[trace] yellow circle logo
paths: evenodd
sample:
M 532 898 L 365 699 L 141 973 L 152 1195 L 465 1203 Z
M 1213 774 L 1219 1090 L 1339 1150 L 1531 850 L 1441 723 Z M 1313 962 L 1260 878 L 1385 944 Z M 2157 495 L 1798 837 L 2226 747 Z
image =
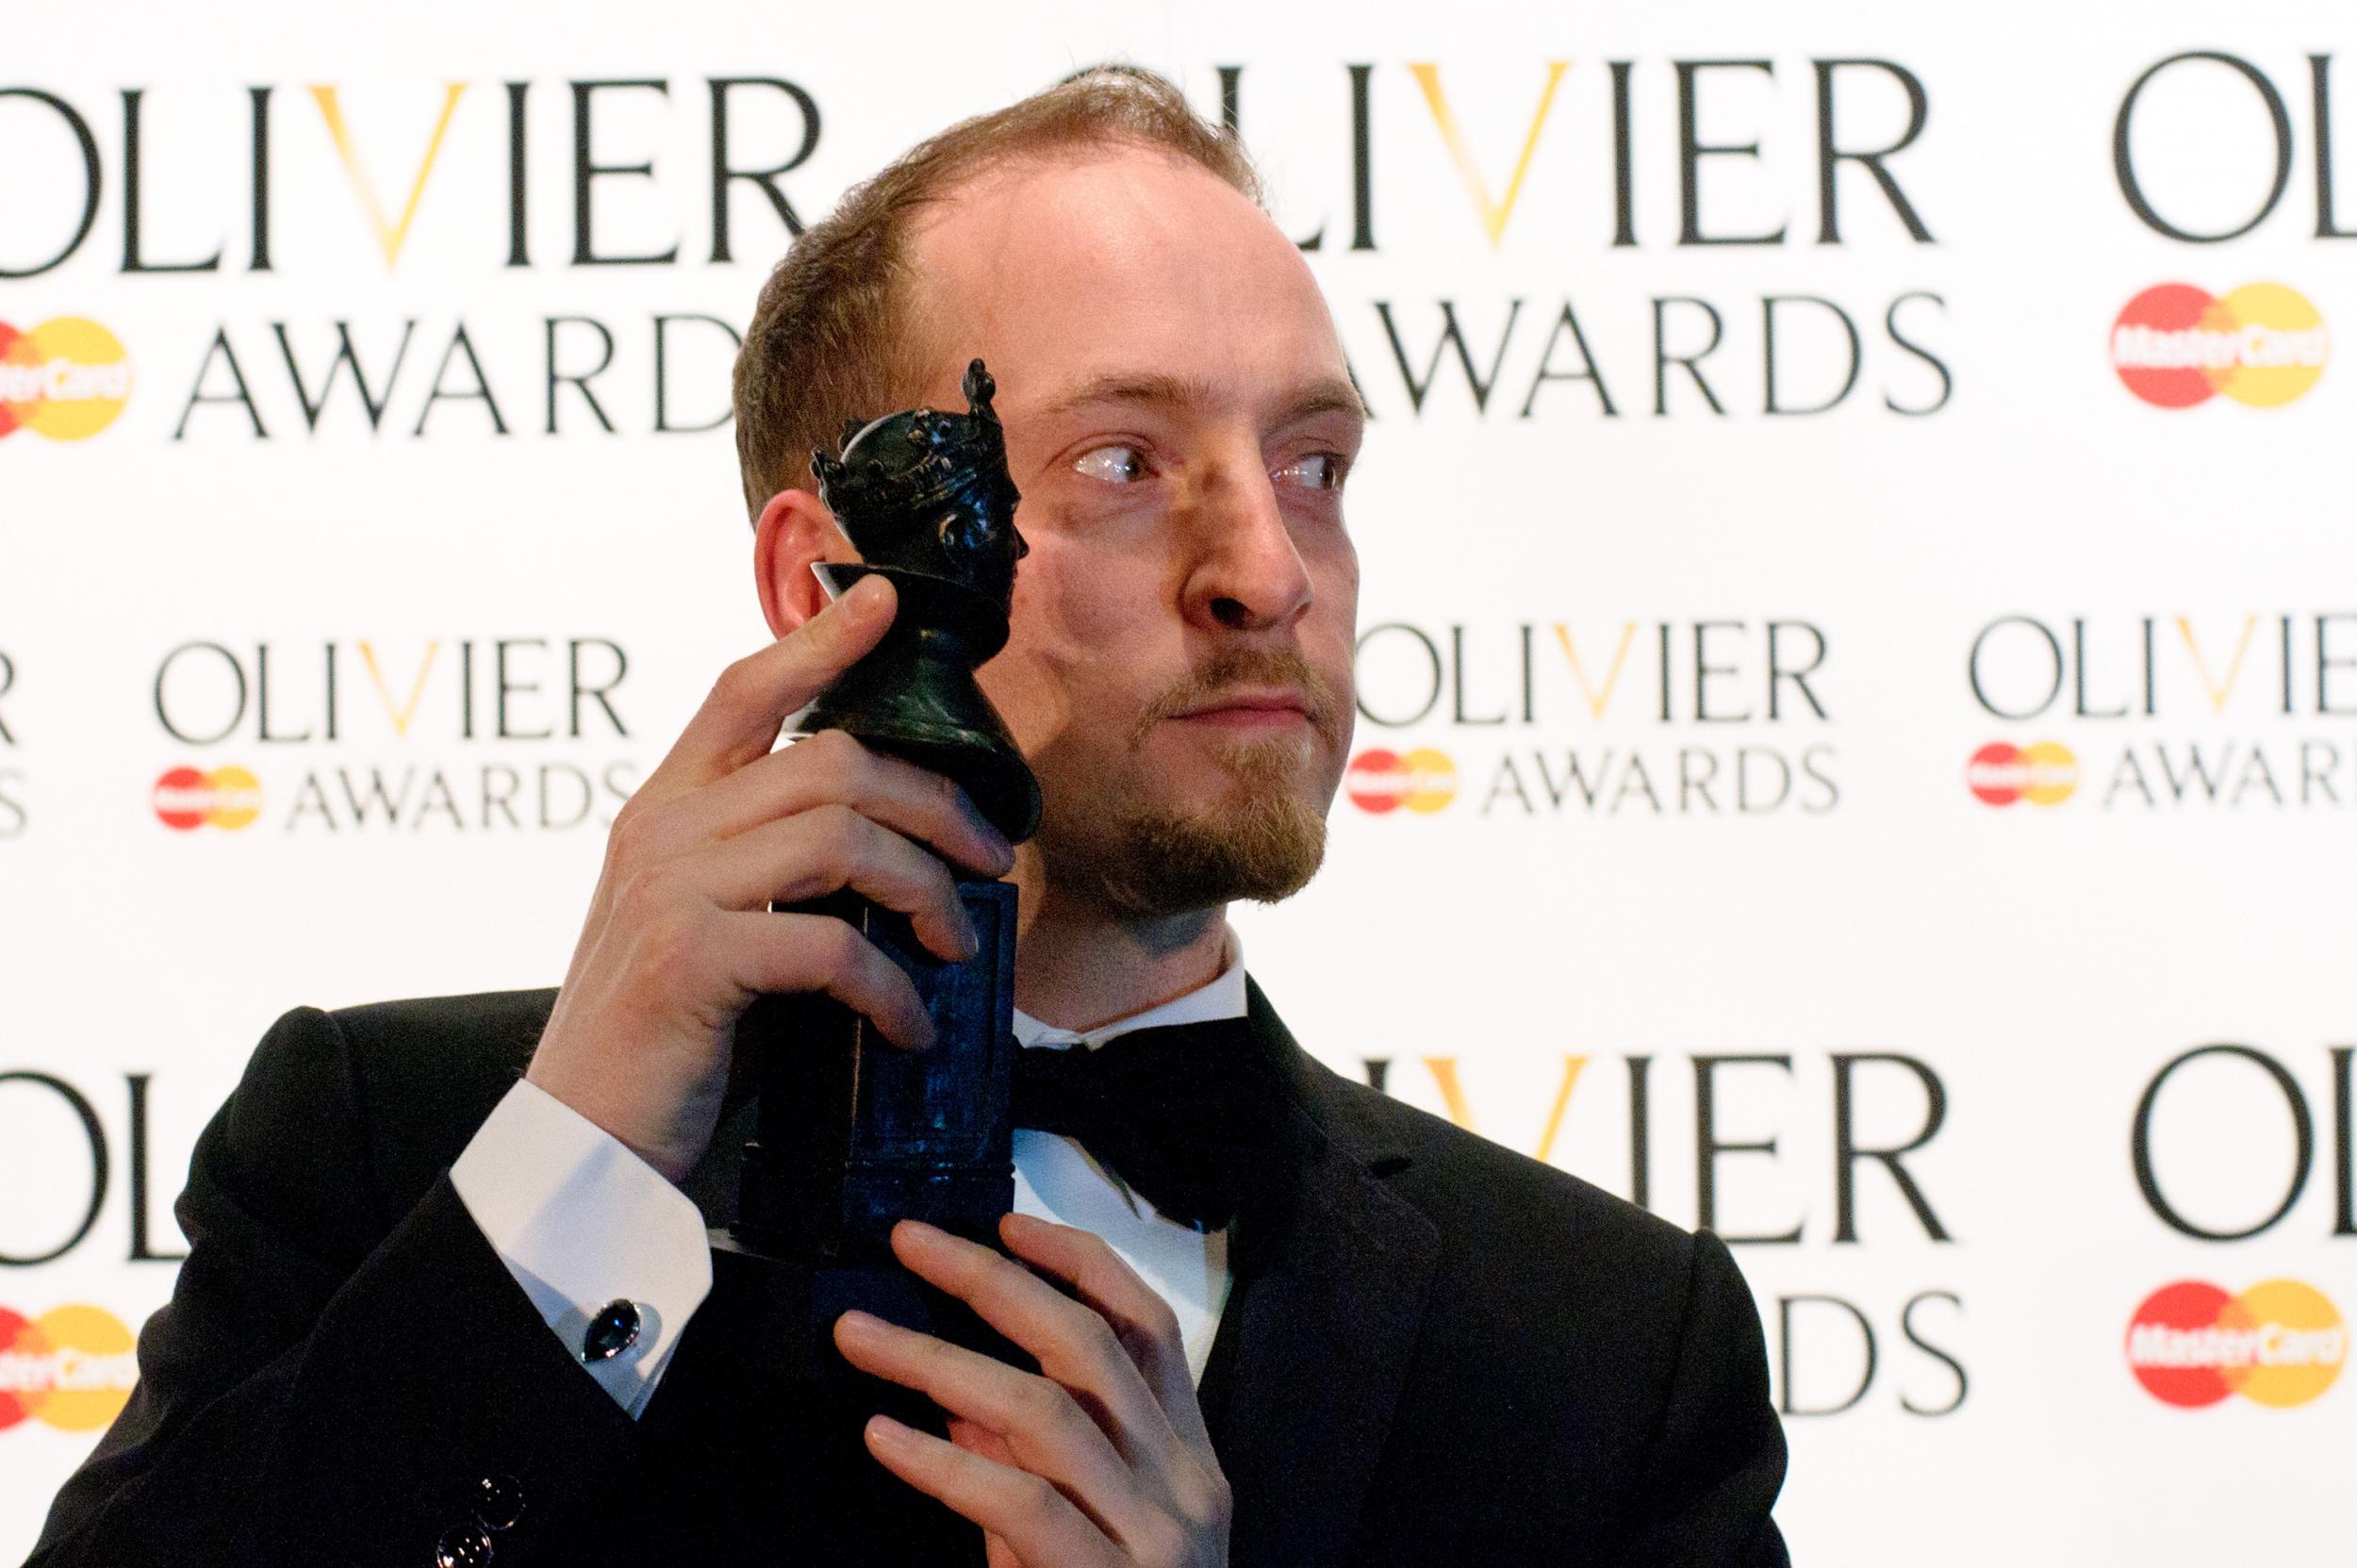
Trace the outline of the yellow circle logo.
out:
M 2319 380 L 2328 353 L 2322 317 L 2306 298 L 2285 286 L 2260 282 L 2233 289 L 2217 302 L 2238 338 L 2239 354 L 2219 381 L 2218 391 L 2250 407 L 2272 407 L 2286 404 L 2307 392 Z
M 131 366 L 124 346 L 106 326 L 84 318 L 55 318 L 25 333 L 0 322 L 0 437 L 24 428 L 56 440 L 81 440 L 103 430 L 121 414 L 131 387 Z
M 124 1408 L 138 1377 L 134 1335 L 113 1313 L 91 1305 L 61 1306 L 31 1321 L 0 1307 L 0 1428 L 34 1417 L 61 1431 L 96 1431 L 111 1423 Z
M 1406 753 L 1400 760 L 1407 780 L 1400 802 L 1410 811 L 1428 815 L 1440 811 L 1452 801 L 1458 792 L 1458 775 L 1452 759 L 1437 750 L 1418 749 Z

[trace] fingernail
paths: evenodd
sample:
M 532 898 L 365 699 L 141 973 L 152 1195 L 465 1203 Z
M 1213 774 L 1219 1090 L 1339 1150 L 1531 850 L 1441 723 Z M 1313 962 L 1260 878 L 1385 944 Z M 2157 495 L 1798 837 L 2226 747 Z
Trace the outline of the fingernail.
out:
M 903 1219 L 895 1227 L 895 1234 L 907 1242 L 921 1247 L 932 1247 L 947 1238 L 947 1233 L 924 1222 L 912 1219 Z
M 863 1312 L 852 1310 L 840 1314 L 836 1321 L 838 1334 L 845 1338 L 872 1344 L 878 1339 L 882 1326 L 882 1321 Z
M 962 960 L 971 960 L 980 953 L 981 945 L 979 932 L 969 915 L 963 917 Z
M 855 619 L 865 619 L 880 612 L 889 592 L 888 586 L 882 578 L 863 577 L 848 591 L 840 602 Z
M 872 1417 L 864 1428 L 867 1442 L 875 1447 L 898 1451 L 907 1449 L 910 1433 L 907 1428 L 886 1416 L 879 1414 Z

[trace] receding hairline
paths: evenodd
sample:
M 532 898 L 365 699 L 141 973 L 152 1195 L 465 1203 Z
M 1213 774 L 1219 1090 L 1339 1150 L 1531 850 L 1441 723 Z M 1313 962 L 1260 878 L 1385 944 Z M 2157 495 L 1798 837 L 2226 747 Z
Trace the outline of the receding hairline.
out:
M 1017 103 L 958 122 L 918 144 L 844 193 L 829 214 L 798 234 L 762 286 L 731 377 L 741 482 L 750 513 L 757 521 L 768 499 L 781 490 L 812 487 L 809 454 L 832 446 L 846 421 L 934 394 L 970 346 L 951 343 L 928 281 L 947 269 L 933 256 L 915 266 L 911 241 L 979 187 L 1042 170 L 1080 167 L 1144 148 L 1202 169 L 1265 216 L 1261 183 L 1232 125 L 1211 122 L 1192 107 L 1175 82 L 1149 70 L 1113 60 L 1078 72 Z
M 1178 149 L 1123 127 L 1105 127 L 1071 140 L 996 150 L 924 196 L 899 237 L 888 287 L 901 372 L 920 374 L 925 385 L 896 388 L 896 395 L 920 399 L 964 369 L 965 354 L 931 331 L 935 324 L 930 300 L 919 297 L 927 279 L 922 263 L 927 243 L 941 225 L 952 219 L 962 203 L 992 186 L 1034 179 L 1059 171 L 1105 163 L 1129 154 L 1146 154 L 1178 173 L 1197 174 L 1242 199 L 1280 238 L 1257 189 L 1245 189 Z M 1354 409 L 1365 413 L 1354 391 Z M 920 360 L 931 367 L 921 371 L 915 369 Z

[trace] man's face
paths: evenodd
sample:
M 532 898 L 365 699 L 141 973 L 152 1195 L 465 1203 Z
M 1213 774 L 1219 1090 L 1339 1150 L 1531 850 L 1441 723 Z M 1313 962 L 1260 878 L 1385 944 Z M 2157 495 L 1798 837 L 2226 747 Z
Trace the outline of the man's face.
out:
M 1326 305 L 1296 249 L 1250 201 L 1204 170 L 1152 150 L 1109 147 L 993 171 L 941 206 L 913 235 L 916 328 L 939 362 L 928 402 L 958 408 L 957 380 L 969 357 L 983 356 L 996 379 L 1029 555 L 1018 569 L 1009 645 L 980 675 L 1041 780 L 1047 808 L 1035 846 L 1047 888 L 1139 916 L 1177 915 L 1238 898 L 1282 898 L 1314 871 L 1349 738 L 1358 561 L 1342 518 L 1342 482 L 1360 441 L 1363 420 Z

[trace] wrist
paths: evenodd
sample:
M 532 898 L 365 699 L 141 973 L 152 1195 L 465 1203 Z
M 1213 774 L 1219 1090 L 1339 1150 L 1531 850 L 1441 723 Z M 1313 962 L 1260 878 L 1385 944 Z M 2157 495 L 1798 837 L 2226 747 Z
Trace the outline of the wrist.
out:
M 585 1082 L 536 1056 L 523 1080 L 608 1136 L 676 1188 L 682 1184 L 701 1149 L 684 1149 L 677 1139 L 650 1138 L 626 1101 L 617 1104 L 598 1093 L 595 1082 Z

